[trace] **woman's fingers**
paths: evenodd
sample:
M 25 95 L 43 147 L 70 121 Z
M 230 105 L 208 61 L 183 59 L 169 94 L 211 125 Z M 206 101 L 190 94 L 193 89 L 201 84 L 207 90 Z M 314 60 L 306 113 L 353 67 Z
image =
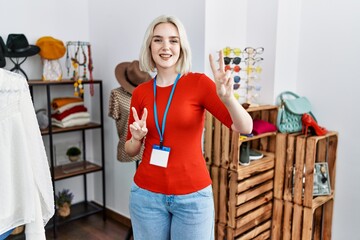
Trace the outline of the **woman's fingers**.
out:
M 143 115 L 142 114 L 142 119 L 141 120 L 145 123 L 146 123 L 147 115 L 148 113 L 146 108 L 144 108 Z
M 133 106 L 132 109 L 133 115 L 135 122 L 136 122 L 140 121 L 136 110 Z
M 215 77 L 217 70 L 217 68 L 216 68 L 214 60 L 212 54 L 209 54 L 209 60 L 210 64 L 214 77 Z
M 145 107 L 142 115 L 141 120 L 139 118 L 136 110 L 133 106 L 132 108 L 133 116 L 135 121 L 131 124 L 130 125 L 130 129 L 138 132 L 136 133 L 138 134 L 142 137 L 141 138 L 145 136 L 147 134 L 148 130 L 146 126 L 146 122 L 147 116 L 148 113 L 146 108 Z
M 219 52 L 219 67 L 222 71 L 224 68 L 224 61 L 223 52 L 221 49 Z
M 141 118 L 143 125 L 142 130 L 147 133 L 147 129 L 146 125 L 147 115 L 148 113 L 146 108 L 144 108 L 144 113 L 143 111 L 142 120 Z

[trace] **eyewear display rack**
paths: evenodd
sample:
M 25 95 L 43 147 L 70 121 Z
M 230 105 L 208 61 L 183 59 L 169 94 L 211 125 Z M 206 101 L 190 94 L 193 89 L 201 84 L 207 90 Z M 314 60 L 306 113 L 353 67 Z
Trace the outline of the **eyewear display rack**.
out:
M 98 109 L 100 118 L 99 122 L 91 122 L 85 125 L 62 128 L 56 127 L 49 124 L 48 128 L 41 130 L 41 134 L 44 136 L 48 136 L 49 142 L 49 154 L 50 166 L 52 181 L 55 191 L 55 185 L 56 181 L 79 176 L 83 178 L 84 201 L 78 203 L 72 204 L 70 217 L 62 218 L 55 213 L 54 217 L 50 220 L 46 228 L 53 228 L 54 237 L 56 238 L 56 228 L 61 225 L 68 222 L 100 212 L 103 212 L 103 219 L 106 219 L 105 211 L 106 207 L 105 190 L 105 169 L 104 142 L 103 107 L 102 80 L 94 80 L 92 81 L 83 81 L 83 84 L 93 84 L 97 92 L 91 101 L 98 101 L 100 107 Z M 64 171 L 63 166 L 57 166 L 55 163 L 54 142 L 53 140 L 56 135 L 70 132 L 78 132 L 81 134 L 83 159 L 76 168 L 70 171 Z M 68 86 L 70 95 L 72 94 L 74 81 L 70 80 L 54 81 L 30 80 L 28 83 L 32 94 L 33 92 L 33 88 L 39 88 L 42 92 L 45 88 L 48 119 L 51 119 L 51 92 L 56 88 L 62 86 Z M 102 177 L 102 206 L 96 203 L 88 200 L 87 192 L 87 174 L 101 173 Z M 100 152 L 101 159 L 88 162 L 86 154 L 86 147 L 87 133 L 89 131 L 98 131 L 100 135 L 100 144 L 92 146 L 95 152 Z M 84 97 L 87 97 L 86 92 Z
M 275 150 L 276 136 L 277 132 L 270 132 L 254 136 L 255 137 L 240 138 L 239 134 L 231 131 L 208 113 L 207 112 L 206 118 L 204 151 L 205 159 L 212 178 L 215 207 L 215 235 L 218 240 L 229 239 L 268 239 L 271 235 L 271 224 L 273 200 L 273 193 L 275 170 Z M 271 105 L 263 105 L 261 106 L 248 108 L 247 110 L 253 119 L 260 119 L 276 124 L 277 111 L 278 107 Z M 248 141 L 252 149 L 256 149 L 263 153 L 264 157 L 255 161 L 251 161 L 249 166 L 243 166 L 239 164 L 239 160 L 240 156 L 239 151 L 241 144 Z

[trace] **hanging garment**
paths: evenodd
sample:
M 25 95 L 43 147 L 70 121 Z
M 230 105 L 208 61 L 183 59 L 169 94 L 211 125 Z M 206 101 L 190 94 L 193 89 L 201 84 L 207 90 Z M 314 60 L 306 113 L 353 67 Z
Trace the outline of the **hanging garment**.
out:
M 49 166 L 44 146 L 27 82 L 25 78 L 18 74 L 8 71 L 4 69 L 0 69 L 0 174 L 0 188 L 1 192 L 0 205 L 0 235 L 17 226 L 26 225 L 25 229 L 26 239 L 32 239 L 36 240 L 45 239 L 45 232 L 44 227 L 54 214 L 54 198 Z
M 109 103 L 109 112 L 108 116 L 113 118 L 116 122 L 117 131 L 119 139 L 117 150 L 117 159 L 122 162 L 130 162 L 134 161 L 141 160 L 143 152 L 143 145 L 139 154 L 133 157 L 129 157 L 126 153 L 124 148 L 126 140 L 128 121 L 130 109 L 131 94 L 127 92 L 124 88 L 120 87 L 119 88 L 113 89 L 110 96 Z

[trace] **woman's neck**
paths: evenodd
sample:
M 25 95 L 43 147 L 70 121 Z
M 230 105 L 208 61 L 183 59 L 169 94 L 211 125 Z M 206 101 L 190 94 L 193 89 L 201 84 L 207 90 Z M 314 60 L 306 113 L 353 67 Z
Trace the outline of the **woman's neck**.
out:
M 174 72 L 159 72 L 157 73 L 156 82 L 157 86 L 164 87 L 172 85 L 175 81 L 178 73 Z

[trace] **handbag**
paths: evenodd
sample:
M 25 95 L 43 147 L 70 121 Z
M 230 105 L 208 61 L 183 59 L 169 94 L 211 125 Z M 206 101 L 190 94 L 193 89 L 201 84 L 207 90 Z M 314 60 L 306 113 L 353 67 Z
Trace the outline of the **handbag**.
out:
M 315 122 L 316 120 L 315 116 L 311 112 L 311 105 L 309 101 L 306 97 L 301 97 L 294 93 L 289 91 L 285 91 L 279 95 L 280 103 L 277 119 L 277 126 L 279 131 L 283 133 L 291 133 L 298 132 L 302 131 L 302 121 L 301 119 L 303 114 L 306 113 L 310 114 L 314 118 Z

